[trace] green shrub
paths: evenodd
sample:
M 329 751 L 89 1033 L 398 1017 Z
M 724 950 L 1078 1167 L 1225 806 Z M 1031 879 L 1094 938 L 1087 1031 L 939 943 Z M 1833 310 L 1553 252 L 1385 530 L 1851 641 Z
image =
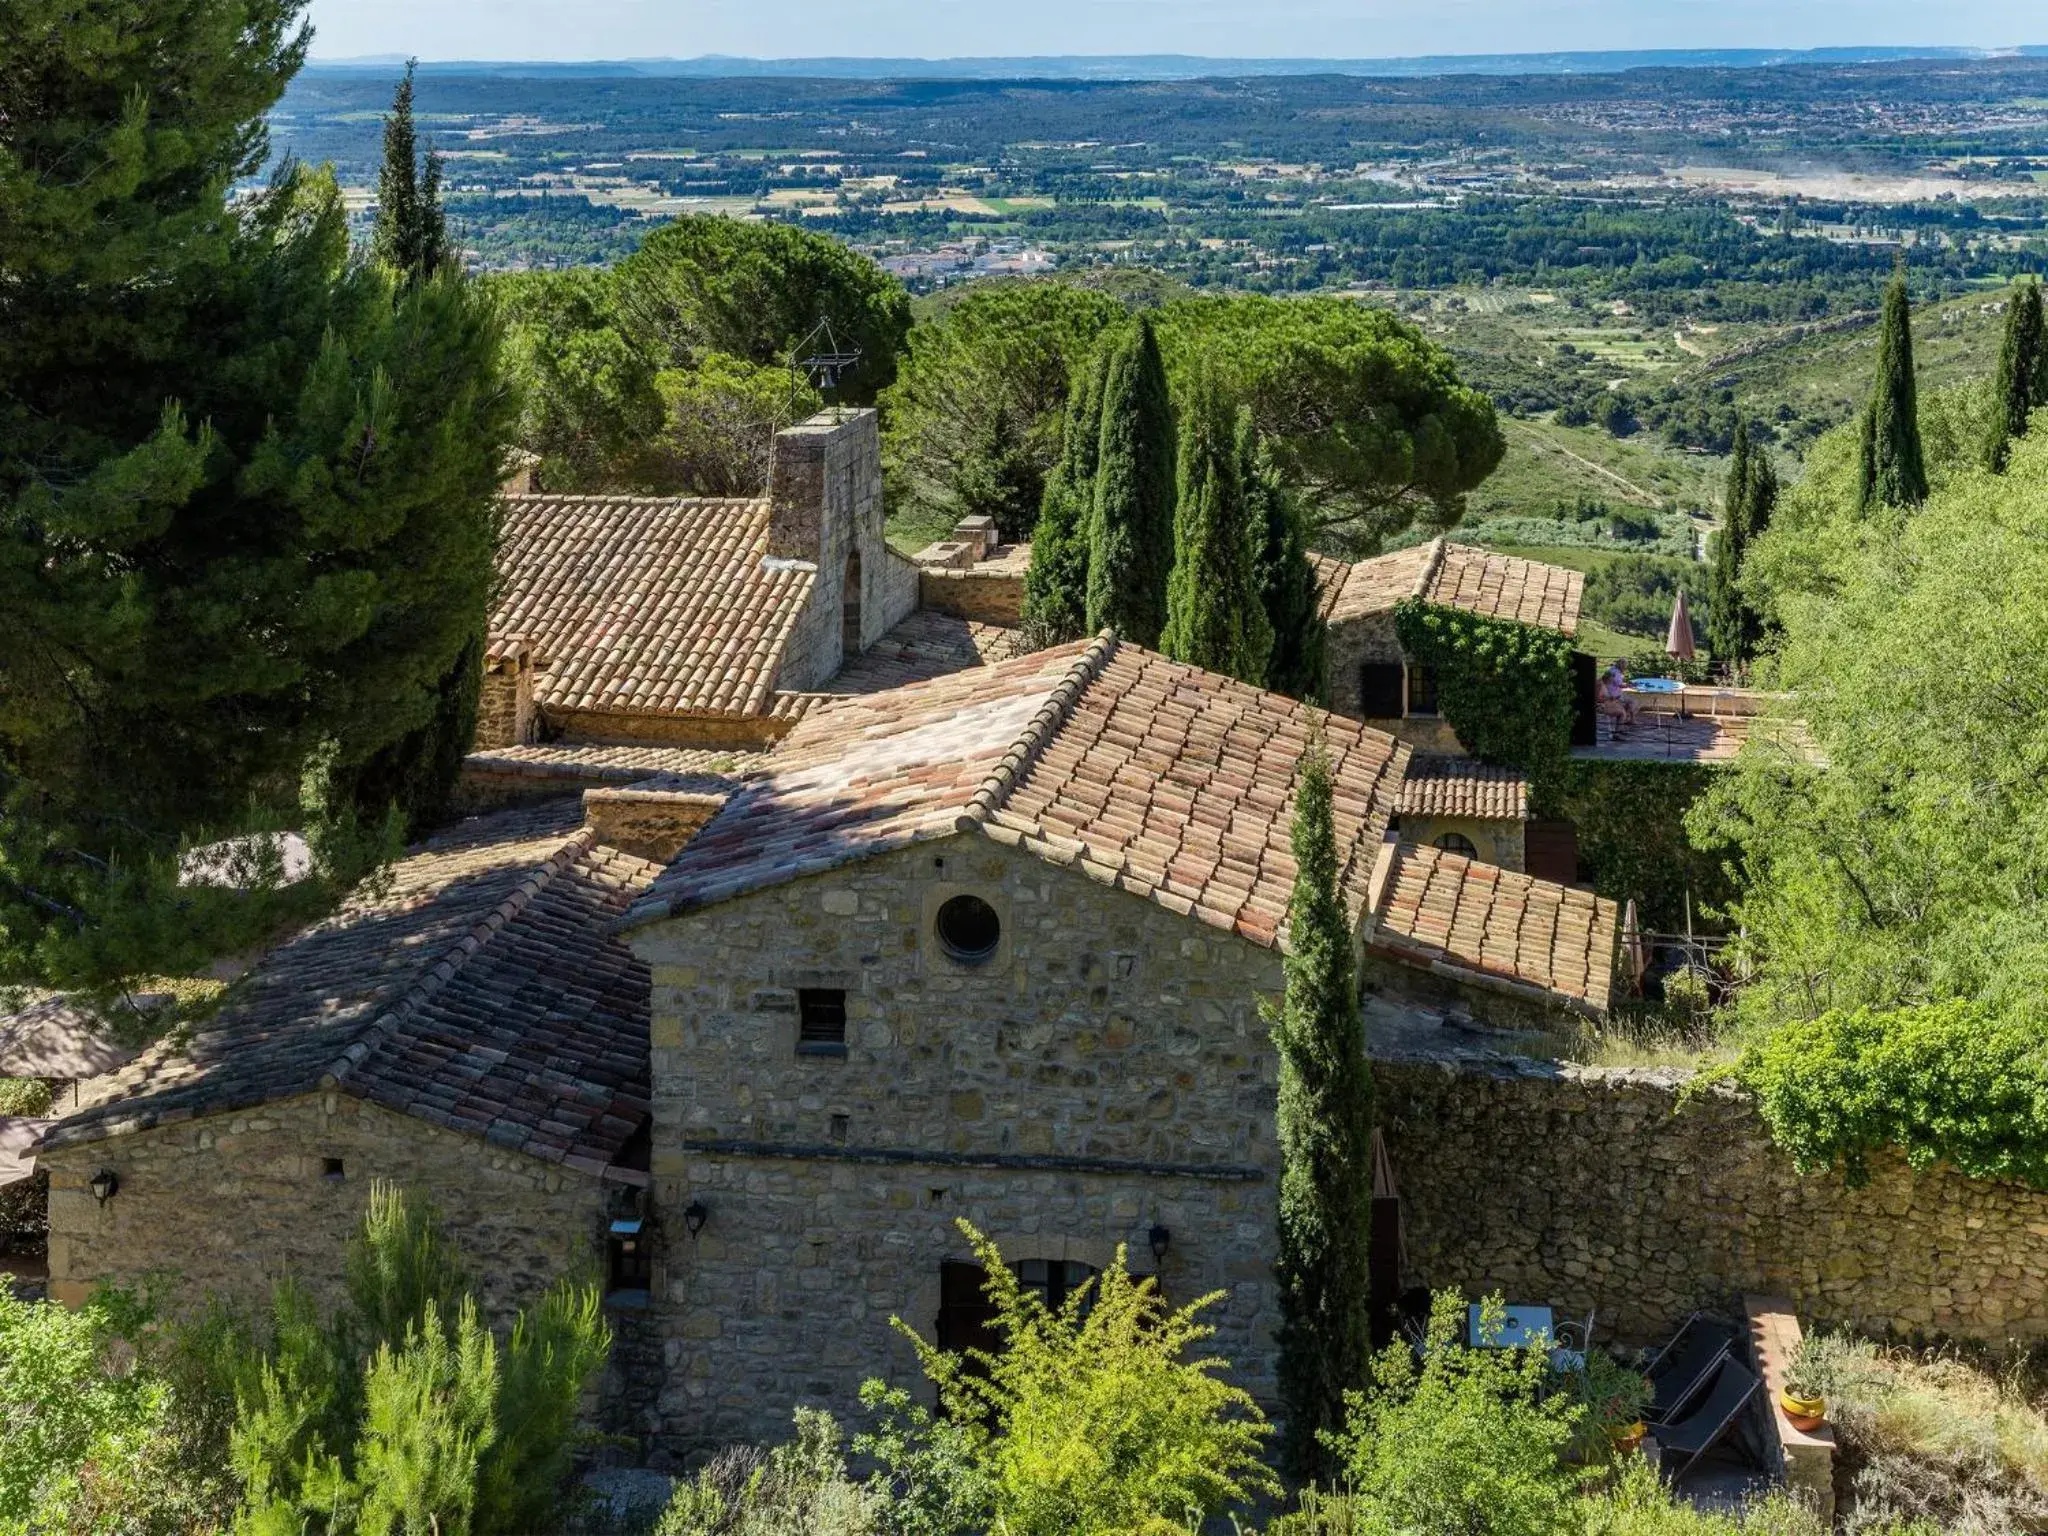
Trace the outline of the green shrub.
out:
M 12 1078 L 0 1077 L 0 1116 L 42 1117 L 49 1111 L 54 1100 L 53 1087 L 48 1081 L 38 1078 Z
M 1897 1148 L 1916 1171 L 1946 1162 L 1973 1177 L 2015 1180 L 2048 1190 L 2048 1041 L 2037 1024 L 2002 1018 L 1969 1001 L 1953 1001 L 1897 1010 L 1839 1010 L 1785 1024 L 1743 1053 L 1735 1073 L 1757 1098 L 1760 1114 L 1801 1171 L 1837 1167 L 1852 1185 L 1866 1181 L 1868 1153 L 1880 1148 Z
M 956 1467 L 970 1482 L 947 1490 L 960 1513 L 979 1501 L 982 1517 L 971 1530 L 999 1529 L 1007 1536 L 1102 1536 L 1198 1526 L 1209 1514 L 1278 1488 L 1260 1456 L 1269 1428 L 1248 1393 L 1217 1378 L 1224 1361 L 1184 1357 L 1213 1330 L 1195 1320 L 1221 1293 L 1169 1310 L 1151 1281 L 1131 1278 L 1120 1248 L 1112 1265 L 1054 1312 L 1018 1282 L 993 1244 L 964 1221 L 959 1225 L 985 1268 L 1000 1352 L 947 1353 L 924 1341 L 898 1319 L 895 1325 L 912 1341 L 949 1424 L 898 1419 L 891 1429 L 897 1455 L 924 1453 L 923 1468 Z M 925 1508 L 935 1503 L 929 1488 L 920 1497 Z
M 274 1294 L 269 1341 L 240 1372 L 227 1455 L 245 1493 L 240 1529 L 248 1536 L 383 1536 L 396 1531 L 482 1536 L 548 1529 L 558 1517 L 575 1434 L 575 1407 L 609 1351 L 610 1339 L 593 1287 L 564 1281 L 535 1310 L 519 1314 L 503 1347 L 480 1322 L 476 1301 L 430 1207 L 377 1183 L 347 1265 L 348 1304 L 324 1321 L 303 1291 L 287 1281 Z
M 1351 1396 L 1348 1426 L 1331 1440 L 1339 1451 L 1360 1531 L 1419 1536 L 1575 1536 L 1577 1475 L 1562 1459 L 1587 1410 L 1567 1394 L 1557 1391 L 1543 1350 L 1472 1348 L 1463 1343 L 1466 1307 L 1456 1292 L 1436 1295 L 1420 1360 L 1405 1340 L 1392 1344 L 1374 1360 L 1372 1389 Z M 1496 1295 L 1482 1302 L 1481 1328 L 1498 1333 L 1505 1314 Z
M 1638 1458 L 1626 1464 L 1607 1491 L 1584 1498 L 1581 1509 L 1584 1536 L 1827 1536 L 1827 1529 L 1814 1513 L 1784 1492 L 1763 1496 L 1734 1513 L 1709 1512 L 1673 1497 L 1647 1463 Z
M 750 1447 L 733 1448 L 719 1454 L 690 1481 L 679 1485 L 654 1529 L 654 1536 L 880 1536 L 894 1527 L 884 1522 L 884 1496 L 850 1478 L 840 1448 L 840 1430 L 830 1415 L 819 1410 L 799 1408 L 795 1414 L 796 1440 L 763 1453 Z

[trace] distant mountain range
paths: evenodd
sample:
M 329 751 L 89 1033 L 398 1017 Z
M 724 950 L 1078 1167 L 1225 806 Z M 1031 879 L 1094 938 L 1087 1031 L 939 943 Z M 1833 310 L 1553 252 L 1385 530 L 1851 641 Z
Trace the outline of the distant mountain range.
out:
M 2048 56 L 2048 44 L 1999 49 L 1944 47 L 1849 47 L 1802 50 L 1726 49 L 1561 52 L 1540 54 L 1444 55 L 1378 59 L 1293 59 L 1217 58 L 1181 55 L 982 57 L 939 59 L 895 58 L 831 58 L 759 59 L 713 55 L 694 58 L 573 61 L 421 61 L 421 73 L 567 77 L 784 77 L 860 79 L 1038 79 L 1079 81 L 1178 80 L 1218 77 L 1329 75 L 1400 77 L 1603 74 L 1641 68 L 1757 68 L 1796 64 L 1845 64 Z M 310 72 L 390 71 L 403 65 L 403 55 L 309 61 Z

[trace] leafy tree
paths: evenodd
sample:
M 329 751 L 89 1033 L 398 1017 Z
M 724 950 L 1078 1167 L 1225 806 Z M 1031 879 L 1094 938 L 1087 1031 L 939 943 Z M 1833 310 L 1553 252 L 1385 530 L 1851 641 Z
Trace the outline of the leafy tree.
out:
M 492 318 L 459 282 L 440 276 L 399 292 L 387 268 L 354 260 L 333 180 L 286 166 L 263 195 L 229 207 L 227 189 L 266 156 L 261 118 L 303 56 L 290 0 L 201 0 L 191 5 L 9 25 L 0 38 L 0 390 L 0 603 L 19 636 L 0 663 L 0 972 L 65 983 L 183 966 L 249 935 L 258 904 L 209 904 L 177 890 L 178 852 L 217 835 L 297 823 L 348 796 L 300 794 L 318 758 L 345 774 L 436 715 L 444 681 L 477 628 L 490 583 L 494 496 L 510 422 Z
M 2002 1018 L 1973 1001 L 1954 1000 L 1896 1010 L 1854 1009 L 1790 1023 L 1747 1048 L 1735 1074 L 1756 1096 L 1760 1114 L 1802 1171 L 1837 1168 L 1853 1186 L 1868 1181 L 1868 1155 L 1881 1148 L 1896 1148 L 1917 1171 L 1946 1163 L 1973 1177 L 2019 1181 L 2048 1190 L 2048 1046 L 2037 1017 Z
M 1178 498 L 1175 515 L 1175 563 L 1168 580 L 1167 622 L 1159 646 L 1171 658 L 1263 686 L 1274 635 L 1264 607 L 1258 562 L 1264 539 L 1264 522 L 1254 523 L 1243 479 L 1244 453 L 1239 427 L 1210 378 L 1199 379 L 1182 413 L 1179 434 Z M 1248 411 L 1244 412 L 1242 438 L 1252 436 Z
M 536 484 L 551 492 L 580 492 L 640 488 L 645 447 L 664 431 L 666 411 L 657 360 L 631 338 L 618 310 L 615 274 L 606 270 L 574 269 L 501 275 L 486 281 L 506 327 L 506 366 L 523 402 L 518 441 L 541 457 Z M 691 436 L 677 428 L 677 436 L 687 443 Z
M 1926 498 L 1928 486 L 1919 429 L 1908 288 L 1902 266 L 1886 288 L 1880 325 L 1876 371 L 1868 404 L 1861 420 L 1859 500 L 1864 507 L 1881 506 L 1907 509 L 1918 507 Z
M 1107 295 L 1059 282 L 976 284 L 937 316 L 920 322 L 911 333 L 895 382 L 884 395 L 883 444 L 891 507 L 931 510 L 952 521 L 967 513 L 958 496 L 962 465 L 989 434 L 989 420 L 1001 414 L 1041 481 L 1048 480 L 1056 463 L 1074 451 L 1062 427 L 1069 390 L 1084 383 L 1106 333 L 1125 318 L 1125 307 Z
M 1101 427 L 1101 404 L 1109 360 L 1107 347 L 1077 365 L 1077 379 L 1066 403 L 1061 456 L 1046 480 L 1026 578 L 1022 617 L 1027 628 L 1046 645 L 1078 638 L 1085 631 L 1090 527 Z
M 1279 1386 L 1286 1408 L 1284 1453 L 1291 1471 L 1305 1480 L 1330 1470 L 1326 1434 L 1342 1424 L 1346 1394 L 1364 1384 L 1371 1349 L 1368 1254 L 1371 1207 L 1372 1086 L 1356 987 L 1350 923 L 1339 890 L 1331 767 L 1320 742 L 1304 756 L 1299 770 L 1291 838 L 1297 872 L 1289 909 L 1284 998 L 1272 1030 L 1279 1064 L 1277 1129 L 1283 1161 L 1279 1197 Z
M 1777 496 L 1776 476 L 1767 451 L 1750 443 L 1746 424 L 1738 422 L 1726 483 L 1723 522 L 1713 544 L 1708 607 L 1709 644 L 1714 655 L 1731 668 L 1745 668 L 1754 661 L 1764 633 L 1764 620 L 1743 580 L 1743 566 L 1750 544 L 1768 527 Z
M 1002 542 L 1023 541 L 1031 532 L 1044 495 L 1044 480 L 1007 410 L 1000 407 L 986 417 L 966 457 L 956 468 L 953 489 L 956 503 L 963 515 L 993 517 Z
M 409 60 L 383 128 L 383 149 L 373 246 L 376 256 L 415 283 L 442 271 L 454 261 L 439 192 L 443 165 L 439 156 L 429 151 L 423 169 L 419 165 L 413 113 L 415 60 Z
M 1450 356 L 1397 316 L 1338 297 L 1281 299 L 1247 295 L 1182 300 L 1159 312 L 1160 339 L 1176 379 L 1207 361 L 1227 397 L 1247 403 L 1284 479 L 1299 488 L 1316 527 L 1337 530 L 1364 549 L 1417 521 L 1434 528 L 1453 527 L 1463 513 L 1463 498 L 1500 463 L 1506 444 L 1487 396 L 1462 384 Z
M 1165 622 L 1166 590 L 1172 559 L 1175 458 L 1174 426 L 1163 363 L 1149 318 L 1141 318 L 1111 356 L 1104 380 L 1096 477 L 1089 529 L 1088 629 L 1112 628 L 1143 647 L 1156 645 Z
M 2012 440 L 2027 435 L 2030 410 L 2048 403 L 2048 335 L 2044 335 L 2044 319 L 2040 283 L 2036 281 L 2019 284 L 2007 308 L 2005 328 L 1993 384 L 1994 395 L 1990 439 L 1986 455 L 1987 467 L 1994 473 L 2004 470 Z
M 775 222 L 745 222 L 717 216 L 684 216 L 653 231 L 616 269 L 619 312 L 626 333 L 647 349 L 658 367 L 692 368 L 706 353 L 725 353 L 761 367 L 783 367 L 823 320 L 840 346 L 859 350 L 860 362 L 840 379 L 839 398 L 849 403 L 868 404 L 892 382 L 910 321 L 909 299 L 899 283 L 868 258 L 827 236 Z
M 1953 476 L 1913 518 L 1894 527 L 1861 515 L 1851 443 L 1835 436 L 1817 443 L 1804 477 L 1750 557 L 1772 579 L 1771 606 L 1782 632 L 1774 654 L 1778 681 L 1795 692 L 1805 738 L 1765 720 L 1733 770 L 1724 773 L 1689 818 L 1694 839 L 1732 861 L 1743 889 L 1731 915 L 1745 934 L 1755 977 L 1739 997 L 1742 1013 L 1765 1023 L 1864 1007 L 1885 1011 L 1953 998 L 1974 998 L 2000 1016 L 2029 1017 L 2048 981 L 2048 864 L 2037 829 L 2048 825 L 2048 799 L 2039 766 L 2048 759 L 2048 641 L 2036 616 L 2048 605 L 2048 440 L 2035 433 L 2015 444 L 2006 474 Z
M 1423 1536 L 1577 1536 L 1582 1527 L 1576 1501 L 1578 1473 L 1561 1457 L 1586 1409 L 1555 1391 L 1545 1350 L 1472 1347 L 1463 1342 L 1467 1312 L 1461 1296 L 1447 1290 L 1434 1297 L 1424 1347 L 1418 1352 L 1405 1340 L 1396 1341 L 1371 1362 L 1371 1390 L 1350 1394 L 1348 1422 L 1331 1440 L 1365 1531 Z M 1481 1303 L 1481 1328 L 1498 1338 L 1506 1315 L 1499 1295 Z
M 694 368 L 665 370 L 654 378 L 663 409 L 662 428 L 639 446 L 631 471 L 623 470 L 638 487 L 658 493 L 754 498 L 766 494 L 775 433 L 816 413 L 822 401 L 806 379 L 780 367 L 761 367 L 722 353 L 709 353 Z
M 1260 535 L 1258 562 L 1261 602 L 1274 637 L 1264 686 L 1308 702 L 1321 699 L 1327 686 L 1327 626 L 1321 615 L 1321 590 L 1308 547 L 1308 527 L 1298 499 L 1282 479 L 1269 449 L 1246 414 L 1241 414 L 1238 449 L 1244 486 L 1254 527 Z
M 1017 1536 L 1061 1536 L 1174 1528 L 1276 1488 L 1259 1455 L 1267 1427 L 1249 1395 L 1219 1378 L 1223 1361 L 1185 1358 L 1212 1330 L 1196 1320 L 1221 1292 L 1169 1310 L 1150 1281 L 1129 1276 L 1121 1247 L 1112 1265 L 1054 1312 L 1017 1280 L 994 1245 L 964 1221 L 959 1224 L 983 1265 L 1000 1350 L 955 1354 L 937 1349 L 897 1319 L 933 1384 L 959 1456 L 944 1458 L 968 1471 L 984 1507 L 967 1529 L 995 1529 Z M 931 1421 L 897 1421 L 886 1443 L 914 1449 L 935 1427 Z
M 274 1295 L 270 1343 L 239 1380 L 229 1457 L 246 1493 L 241 1528 L 251 1536 L 439 1531 L 490 1536 L 551 1528 L 570 1466 L 577 1402 L 609 1352 L 610 1339 L 594 1287 L 566 1281 L 553 1288 L 534 1311 L 520 1313 L 503 1348 L 479 1320 L 477 1303 L 431 1209 L 387 1185 L 376 1185 L 347 1265 L 348 1305 L 324 1323 L 302 1291 L 287 1281 Z

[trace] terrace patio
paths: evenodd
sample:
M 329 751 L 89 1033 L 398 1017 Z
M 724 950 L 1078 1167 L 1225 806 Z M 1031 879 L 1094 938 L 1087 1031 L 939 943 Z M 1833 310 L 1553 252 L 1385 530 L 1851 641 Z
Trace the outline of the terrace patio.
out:
M 1667 761 L 1709 765 L 1732 761 L 1752 737 L 1776 741 L 1798 756 L 1812 758 L 1812 745 L 1801 724 L 1789 715 L 1790 694 L 1712 685 L 1683 685 L 1665 692 L 1631 688 L 1629 695 L 1637 710 L 1633 725 L 1604 714 L 1596 718 L 1596 744 L 1574 748 L 1574 758 L 1601 761 Z

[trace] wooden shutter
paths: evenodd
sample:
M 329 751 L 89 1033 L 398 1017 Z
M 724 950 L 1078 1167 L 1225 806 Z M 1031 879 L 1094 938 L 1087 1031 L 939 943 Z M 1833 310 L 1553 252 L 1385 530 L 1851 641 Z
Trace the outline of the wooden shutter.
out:
M 1398 719 L 1404 715 L 1404 666 L 1399 663 L 1368 662 L 1362 665 L 1360 676 L 1360 717 L 1367 719 Z
M 1574 652 L 1572 656 L 1572 677 L 1574 712 L 1570 742 L 1574 748 L 1597 745 L 1596 693 L 1598 664 L 1594 657 L 1585 653 Z
M 1578 882 L 1578 844 L 1575 824 L 1569 820 L 1538 820 L 1527 823 L 1525 838 L 1525 856 L 1526 870 L 1529 876 L 1569 886 Z

